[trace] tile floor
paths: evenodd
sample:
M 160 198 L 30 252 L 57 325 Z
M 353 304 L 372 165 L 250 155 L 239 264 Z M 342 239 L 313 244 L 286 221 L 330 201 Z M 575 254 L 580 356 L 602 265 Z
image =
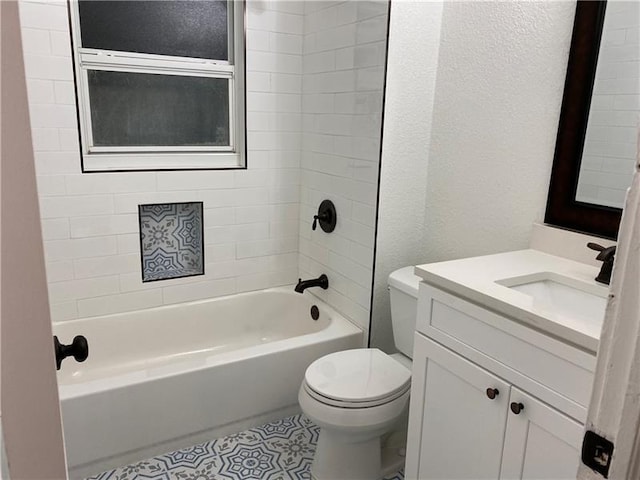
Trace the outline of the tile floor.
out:
M 303 415 L 297 415 L 225 437 L 126 466 L 91 477 L 87 480 L 174 480 L 287 480 L 310 479 L 310 468 L 318 436 L 319 428 Z M 403 480 L 404 476 L 402 471 L 384 480 Z

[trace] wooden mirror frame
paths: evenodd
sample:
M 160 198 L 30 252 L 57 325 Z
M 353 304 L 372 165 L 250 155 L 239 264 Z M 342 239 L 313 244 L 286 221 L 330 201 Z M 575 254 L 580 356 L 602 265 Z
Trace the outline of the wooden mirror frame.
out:
M 622 209 L 576 201 L 576 194 L 592 95 L 606 7 L 606 1 L 577 1 L 576 10 L 557 136 L 545 217 L 545 223 L 613 239 L 617 236 Z

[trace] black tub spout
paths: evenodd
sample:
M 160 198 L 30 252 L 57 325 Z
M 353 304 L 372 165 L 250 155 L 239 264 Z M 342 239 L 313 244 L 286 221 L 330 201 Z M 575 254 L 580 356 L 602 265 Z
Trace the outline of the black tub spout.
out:
M 299 279 L 298 283 L 295 288 L 295 291 L 299 293 L 303 293 L 305 289 L 312 287 L 320 287 L 325 290 L 328 289 L 329 285 L 328 277 L 324 274 L 316 279 L 305 280 Z

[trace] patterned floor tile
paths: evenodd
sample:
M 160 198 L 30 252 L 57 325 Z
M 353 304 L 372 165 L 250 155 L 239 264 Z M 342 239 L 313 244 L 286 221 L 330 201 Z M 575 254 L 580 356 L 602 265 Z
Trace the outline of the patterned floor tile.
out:
M 405 472 L 401 471 L 396 474 L 390 477 L 385 477 L 385 479 L 383 480 L 404 480 L 404 473 Z
M 196 445 L 191 447 L 166 454 L 156 458 L 158 461 L 163 463 L 167 471 L 182 467 L 194 469 L 198 469 L 206 462 L 215 465 L 219 464 L 218 454 L 214 449 L 215 442 L 209 442 L 204 444 Z
M 91 477 L 87 480 L 280 480 L 307 480 L 311 478 L 310 470 L 320 429 L 303 415 L 289 417 L 255 428 L 129 465 Z M 401 471 L 385 480 L 404 480 L 404 475 Z
M 294 434 L 305 428 L 298 419 L 298 415 L 293 417 L 288 417 L 281 420 L 264 425 L 253 429 L 263 440 L 270 440 L 278 438 L 284 439 L 288 439 Z
M 219 471 L 220 476 L 233 480 L 242 479 L 251 480 L 259 480 L 271 477 L 280 471 L 279 462 L 280 452 L 273 450 L 263 443 L 253 444 L 242 444 L 238 443 L 232 451 L 222 457 L 222 466 Z

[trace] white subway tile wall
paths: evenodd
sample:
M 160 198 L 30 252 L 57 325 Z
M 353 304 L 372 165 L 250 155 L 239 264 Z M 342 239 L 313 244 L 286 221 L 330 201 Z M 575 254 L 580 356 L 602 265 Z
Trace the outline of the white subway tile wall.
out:
M 20 8 L 28 89 L 52 315 L 54 321 L 114 313 L 294 283 L 298 277 L 297 255 L 300 169 L 303 5 L 297 2 L 252 1 L 247 4 L 248 169 L 240 171 L 81 173 L 69 29 L 66 2 L 20 0 Z M 145 203 L 204 201 L 206 275 L 146 284 L 142 283 L 137 213 L 138 204 Z
M 578 187 L 576 198 L 581 201 L 622 208 L 624 202 L 626 191 L 630 185 L 635 163 L 638 129 L 640 125 L 640 2 L 608 2 L 605 17 L 602 41 L 600 50 Z
M 330 283 L 329 290 L 316 293 L 367 331 L 369 324 L 379 162 L 388 10 L 387 1 L 330 2 L 322 1 L 306 1 L 304 15 L 304 38 L 302 62 L 302 139 L 299 262 L 301 276 L 307 278 L 327 273 Z M 337 208 L 338 221 L 334 233 L 328 234 L 319 229 L 313 232 L 310 225 L 320 203 L 325 198 L 332 200 Z
M 368 327 L 374 239 L 388 5 L 386 0 L 350 2 L 251 0 L 247 3 L 247 96 L 248 169 L 234 171 L 81 173 L 67 8 L 65 1 L 20 0 L 20 7 L 31 118 L 53 322 L 145 308 L 295 283 L 298 276 L 310 277 L 325 273 L 330 277 L 330 290 L 314 292 L 367 331 Z M 142 284 L 136 206 L 145 203 L 164 203 L 204 201 L 205 276 Z M 323 198 L 333 199 L 338 211 L 338 223 L 333 235 L 311 230 L 312 217 Z

